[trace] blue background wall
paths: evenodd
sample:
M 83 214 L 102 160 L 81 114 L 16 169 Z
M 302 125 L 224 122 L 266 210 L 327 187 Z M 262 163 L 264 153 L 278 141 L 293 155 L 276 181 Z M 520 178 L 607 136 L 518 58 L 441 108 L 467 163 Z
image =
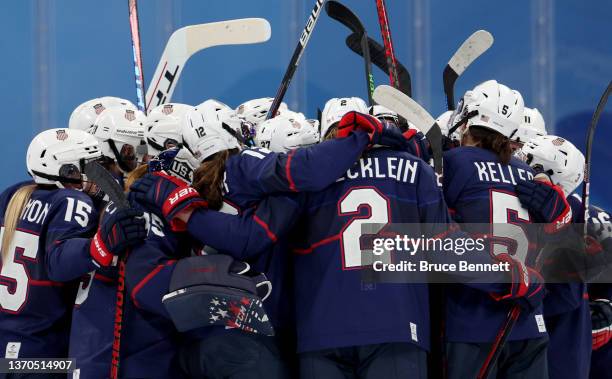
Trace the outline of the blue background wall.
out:
M 539 108 L 545 117 L 549 131 L 567 137 L 582 149 L 587 125 L 601 93 L 612 77 L 612 45 L 609 41 L 612 1 L 598 2 L 537 0 L 505 1 L 469 0 L 458 2 L 438 0 L 387 0 L 397 57 L 412 73 L 414 96 L 436 116 L 445 109 L 440 72 L 450 56 L 463 40 L 477 29 L 488 29 L 495 37 L 494 46 L 473 65 L 457 83 L 457 96 L 479 82 L 494 78 L 522 92 L 527 105 Z M 3 111 L 0 149 L 4 154 L 4 175 L 0 177 L 0 188 L 27 177 L 24 159 L 28 143 L 35 134 L 47 128 L 65 126 L 72 109 L 89 98 L 111 95 L 135 100 L 127 0 L 21 0 L 1 3 L 0 8 L 2 89 L 0 95 Z M 149 81 L 169 34 L 180 26 L 243 17 L 265 17 L 272 25 L 272 38 L 265 44 L 246 46 L 213 48 L 196 55 L 186 66 L 174 96 L 173 101 L 196 104 L 211 96 L 234 106 L 249 98 L 274 95 L 308 13 L 313 6 L 314 0 L 225 0 L 221 2 L 200 0 L 140 0 L 139 6 L 145 79 Z M 356 95 L 366 97 L 361 60 L 344 46 L 348 31 L 341 25 L 322 14 L 285 101 L 313 117 L 328 97 Z M 612 135 L 612 112 L 603 115 L 595 143 L 593 192 L 596 203 L 612 208 L 612 196 L 606 194 L 612 183 L 608 162 L 612 161 L 612 149 L 607 147 Z M 344 0 L 361 18 L 372 36 L 380 40 L 374 0 Z M 387 83 L 387 77 L 377 70 L 375 77 L 376 83 Z

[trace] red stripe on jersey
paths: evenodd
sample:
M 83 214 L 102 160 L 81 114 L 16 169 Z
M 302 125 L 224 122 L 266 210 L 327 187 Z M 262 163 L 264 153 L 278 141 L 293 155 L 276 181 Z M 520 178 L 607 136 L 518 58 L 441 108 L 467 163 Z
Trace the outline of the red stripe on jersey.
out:
M 265 230 L 268 237 L 274 242 L 278 241 L 277 240 L 277 237 L 269 228 L 268 224 L 261 220 L 256 214 L 253 218 L 254 221 L 258 224 Z
M 94 278 L 100 281 L 107 283 L 115 283 L 115 280 L 112 279 L 108 277 L 98 273 L 95 273 Z
M 131 294 L 132 300 L 135 306 L 140 307 L 136 299 L 137 294 L 148 281 L 149 281 L 166 266 L 174 264 L 177 260 L 171 260 L 163 264 L 157 266 L 138 283 L 133 289 Z
M 27 282 L 30 284 L 36 286 L 49 286 L 60 287 L 65 285 L 64 283 L 60 282 L 56 282 L 45 280 L 33 280 L 31 279 Z
M 327 244 L 335 241 L 340 239 L 341 238 L 341 234 L 337 234 L 326 238 L 315 243 L 311 244 L 309 248 L 301 249 L 293 249 L 294 253 L 302 255 L 309 254 L 316 248 L 325 244 Z
M 292 191 L 296 192 L 298 191 L 294 182 L 291 175 L 291 167 L 290 167 L 293 156 L 294 155 L 296 150 L 293 150 L 289 152 L 287 160 L 285 169 L 287 180 L 289 184 L 289 189 Z

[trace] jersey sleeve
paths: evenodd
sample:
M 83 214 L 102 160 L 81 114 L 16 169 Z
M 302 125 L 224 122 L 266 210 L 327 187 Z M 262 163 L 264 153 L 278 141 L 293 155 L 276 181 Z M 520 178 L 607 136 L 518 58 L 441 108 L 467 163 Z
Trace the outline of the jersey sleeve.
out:
M 89 251 L 90 238 L 94 235 L 98 222 L 99 215 L 90 197 L 81 192 L 69 190 L 65 193 L 61 192 L 57 198 L 58 204 L 52 208 L 46 234 L 45 245 L 46 250 L 45 259 L 46 268 L 50 279 L 54 281 L 69 281 L 80 277 L 96 268 L 91 258 Z
M 169 317 L 162 303 L 162 297 L 168 293 L 172 274 L 177 261 L 164 254 L 155 238 L 149 238 L 142 244 L 133 249 L 128 258 L 126 264 L 126 283 L 129 296 L 134 305 L 138 308 L 161 316 L 169 319 Z
M 235 174 L 229 173 L 228 181 L 237 180 L 243 182 L 243 188 L 263 196 L 281 192 L 318 191 L 333 183 L 353 165 L 367 146 L 369 141 L 368 135 L 364 132 L 357 131 L 345 138 L 326 141 L 313 146 L 295 149 L 286 154 L 282 153 L 273 153 L 263 149 L 248 149 L 240 152 L 240 159 L 235 161 L 235 167 L 229 167 L 227 171 L 235 171 Z M 232 192 L 232 183 L 230 182 L 228 191 Z
M 238 216 L 210 210 L 200 209 L 194 211 L 188 223 L 188 231 L 193 237 L 203 244 L 214 248 L 239 260 L 244 260 L 265 252 L 292 228 L 299 216 L 300 207 L 297 197 L 279 196 L 271 196 L 261 201 L 256 208 L 250 209 Z

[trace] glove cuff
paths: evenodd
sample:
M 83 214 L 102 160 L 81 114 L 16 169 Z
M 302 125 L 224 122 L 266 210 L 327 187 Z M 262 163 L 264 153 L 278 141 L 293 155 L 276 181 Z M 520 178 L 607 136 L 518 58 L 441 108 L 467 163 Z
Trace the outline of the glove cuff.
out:
M 113 259 L 113 255 L 106 246 L 103 241 L 98 231 L 94 236 L 90 244 L 90 254 L 95 263 L 101 266 L 105 267 L 110 265 Z
M 180 203 L 182 203 L 194 198 L 199 198 L 199 194 L 195 188 L 191 187 L 180 187 L 171 192 L 170 194 L 164 202 L 162 208 L 162 213 L 164 217 L 168 217 Z M 169 217 L 172 218 L 172 216 Z

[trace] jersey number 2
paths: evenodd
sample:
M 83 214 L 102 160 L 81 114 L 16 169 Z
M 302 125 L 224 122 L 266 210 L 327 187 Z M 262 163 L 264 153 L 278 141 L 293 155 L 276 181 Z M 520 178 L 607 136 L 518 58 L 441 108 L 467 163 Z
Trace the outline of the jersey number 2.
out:
M 362 255 L 360 240 L 362 233 L 362 224 L 381 224 L 379 225 L 373 225 L 372 234 L 378 233 L 389 221 L 389 204 L 387 199 L 374 188 L 353 188 L 339 201 L 338 208 L 339 215 L 344 216 L 355 215 L 344 227 L 341 232 L 341 245 L 343 264 L 343 269 L 356 269 L 365 266 Z M 363 216 L 359 215 L 361 207 L 368 207 L 369 215 Z
M 39 236 L 21 231 L 16 230 L 12 240 L 11 246 L 7 249 L 7 254 L 4 258 L 0 272 L 0 307 L 6 311 L 13 313 L 18 313 L 26 301 L 29 288 L 29 276 L 26 266 L 19 260 L 28 260 L 35 261 L 38 253 L 38 244 Z M 9 291 L 9 285 L 5 284 L 7 278 L 9 282 L 14 282 L 13 291 Z M 0 231 L 0 240 L 1 240 L 5 230 L 3 226 Z M 22 258 L 16 256 L 20 254 Z M 4 283 L 1 282 L 4 278 Z

